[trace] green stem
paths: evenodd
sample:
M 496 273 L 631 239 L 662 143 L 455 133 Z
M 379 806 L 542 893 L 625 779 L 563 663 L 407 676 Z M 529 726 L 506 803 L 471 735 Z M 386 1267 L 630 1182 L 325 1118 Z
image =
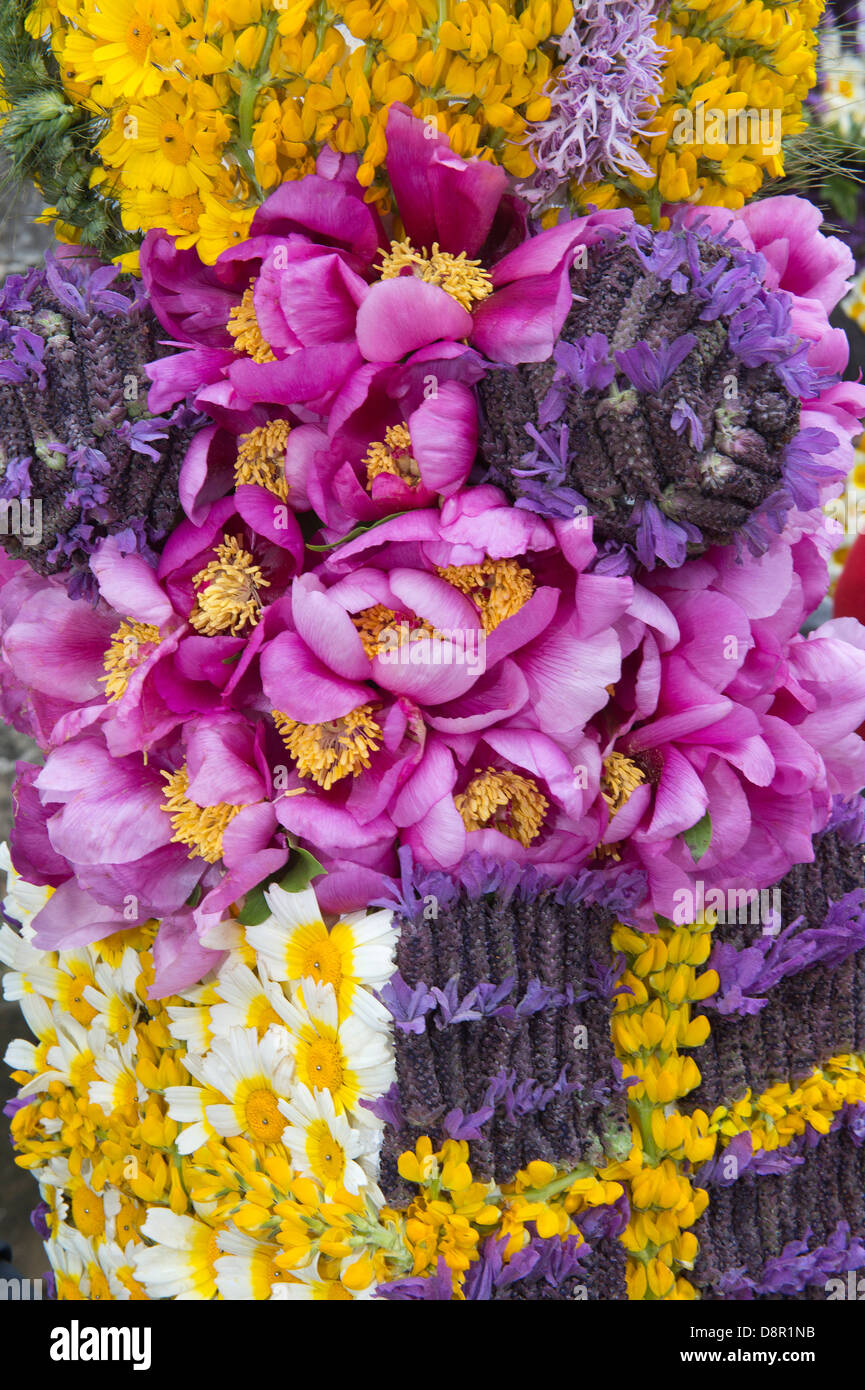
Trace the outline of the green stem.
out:
M 531 1201 L 544 1202 L 566 1190 L 575 1182 L 592 1174 L 594 1170 L 591 1165 L 581 1164 L 569 1172 L 539 1189 L 529 1189 L 519 1194 L 520 1197 Z

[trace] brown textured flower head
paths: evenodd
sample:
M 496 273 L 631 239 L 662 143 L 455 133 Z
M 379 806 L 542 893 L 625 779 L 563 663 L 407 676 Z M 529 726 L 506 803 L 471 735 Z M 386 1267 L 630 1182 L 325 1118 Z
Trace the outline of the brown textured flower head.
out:
M 156 548 L 175 523 L 179 469 L 199 417 L 182 407 L 168 417 L 152 417 L 145 407 L 149 383 L 144 366 L 167 350 L 159 346 L 160 326 L 145 302 L 142 286 L 84 253 L 46 261 L 46 266 L 8 279 L 0 292 L 0 405 L 5 425 L 0 460 L 0 495 L 11 521 L 27 518 L 27 526 L 7 525 L 0 541 L 11 556 L 25 559 L 40 574 L 65 574 L 72 595 L 87 593 L 94 587 L 88 557 L 106 535 L 121 535 L 127 549 L 143 552 Z
M 800 400 L 814 393 L 816 377 L 791 323 L 788 295 L 765 288 L 763 258 L 697 225 L 657 233 L 637 225 L 590 248 L 580 247 L 571 278 L 573 302 L 550 360 L 492 369 L 477 386 L 483 412 L 481 456 L 488 480 L 504 488 L 517 504 L 553 516 L 592 517 L 593 535 L 613 568 L 627 551 L 650 569 L 659 561 L 674 567 L 715 544 L 728 544 L 738 535 L 758 553 L 792 506 L 812 507 L 819 501 L 817 481 L 835 472 L 814 459 L 831 447 L 827 431 L 800 428 Z

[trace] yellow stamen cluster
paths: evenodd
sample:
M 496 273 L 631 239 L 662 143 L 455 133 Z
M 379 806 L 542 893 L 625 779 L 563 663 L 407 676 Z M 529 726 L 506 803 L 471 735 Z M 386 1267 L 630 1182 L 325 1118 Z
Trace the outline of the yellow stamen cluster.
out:
M 113 634 L 104 658 L 105 674 L 98 679 L 105 684 L 106 697 L 111 702 L 119 700 L 127 689 L 131 676 L 138 667 L 151 653 L 160 640 L 159 630 L 155 625 L 140 623 L 130 619 L 123 622 Z
M 225 830 L 243 807 L 221 803 L 214 806 L 201 807 L 188 798 L 189 776 L 185 766 L 174 773 L 161 773 L 166 783 L 167 801 L 162 804 L 162 808 L 170 815 L 174 831 L 172 842 L 186 844 L 190 849 L 189 859 L 200 856 L 210 863 L 217 863 L 222 858 L 222 843 Z
M 245 627 L 257 625 L 260 617 L 261 605 L 259 590 L 270 586 L 251 554 L 242 548 L 237 538 L 226 534 L 223 542 L 215 547 L 216 558 L 194 576 L 192 581 L 197 590 L 196 604 L 189 618 L 190 624 L 200 633 L 209 636 L 227 632 L 238 636 Z
M 488 560 L 472 565 L 438 567 L 436 573 L 469 597 L 478 609 L 486 633 L 492 632 L 501 623 L 521 610 L 534 592 L 534 579 L 531 571 L 521 566 L 518 560 L 510 559 Z
M 352 616 L 352 621 L 359 635 L 365 651 L 371 657 L 378 655 L 382 650 L 389 649 L 393 637 L 397 636 L 402 641 L 404 634 L 408 633 L 408 641 L 415 641 L 425 636 L 435 636 L 435 630 L 424 620 L 413 617 L 399 616 L 392 610 L 381 604 L 377 604 Z
M 303 724 L 291 719 L 280 711 L 273 711 L 273 718 L 301 777 L 310 777 L 325 790 L 348 776 L 356 777 L 369 768 L 371 755 L 378 751 L 382 736 L 381 728 L 372 715 L 375 705 L 360 706 L 343 717 L 321 724 Z
M 277 419 L 240 437 L 235 465 L 235 485 L 255 485 L 266 489 L 285 502 L 288 496 L 288 485 L 285 475 L 285 454 L 291 427 L 287 420 Z
M 454 797 L 454 803 L 468 831 L 493 828 L 527 848 L 539 835 L 550 804 L 534 780 L 507 769 L 488 768 L 485 772 L 479 769 L 464 791 Z
M 405 423 L 386 428 L 384 442 L 376 441 L 370 445 L 363 459 L 367 472 L 367 485 L 370 489 L 374 478 L 382 474 L 387 474 L 401 478 L 412 486 L 416 485 L 420 479 L 419 467 L 413 455 L 410 434 Z
M 603 772 L 601 780 L 601 794 L 613 816 L 626 804 L 635 788 L 645 782 L 645 774 L 633 760 L 615 750 L 603 760 Z
M 407 240 L 400 242 L 391 242 L 390 249 L 383 257 L 380 270 L 382 280 L 398 277 L 406 269 L 426 282 L 438 286 L 469 311 L 493 292 L 492 278 L 478 260 L 467 259 L 465 251 L 457 255 L 440 251 L 438 243 L 433 243 L 431 252 L 415 250 Z
M 622 1238 L 628 1251 L 628 1286 L 630 1299 L 695 1299 L 695 1290 L 681 1271 L 692 1268 L 697 1252 L 697 1242 L 690 1229 L 705 1209 L 709 1197 L 680 1170 L 683 1159 L 695 1166 L 711 1157 L 716 1147 L 707 1116 L 699 1110 L 688 1116 L 677 1111 L 676 1102 L 700 1085 L 700 1073 L 695 1061 L 680 1050 L 699 1047 L 710 1034 L 706 1015 L 691 1016 L 691 1006 L 716 992 L 719 979 L 714 971 L 699 972 L 711 950 L 711 926 L 702 922 L 690 927 L 661 927 L 656 934 L 645 934 L 620 925 L 613 930 L 612 948 L 626 957 L 626 967 L 619 984 L 632 992 L 617 994 L 612 1025 L 613 1042 L 626 1074 L 640 1079 L 628 1092 L 634 1145 L 629 1160 L 606 1171 L 608 1176 L 630 1178 L 631 1219 Z
M 239 304 L 231 308 L 227 325 L 228 332 L 234 340 L 235 350 L 248 356 L 256 363 L 272 362 L 276 360 L 274 353 L 263 337 L 259 326 L 254 303 L 254 290 L 251 285 L 244 292 Z

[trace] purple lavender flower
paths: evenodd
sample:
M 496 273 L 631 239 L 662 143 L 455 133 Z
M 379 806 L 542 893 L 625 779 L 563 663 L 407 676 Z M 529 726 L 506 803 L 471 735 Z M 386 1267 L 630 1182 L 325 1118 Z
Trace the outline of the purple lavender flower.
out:
M 597 182 L 612 173 L 647 175 L 651 172 L 637 149 L 638 139 L 647 131 L 661 90 L 662 51 L 655 42 L 655 15 L 652 0 L 582 0 L 575 8 L 575 17 L 557 42 L 565 62 L 547 94 L 551 101 L 550 116 L 530 127 L 527 137 L 537 172 L 520 190 L 529 201 L 541 205 L 571 180 L 581 184 Z

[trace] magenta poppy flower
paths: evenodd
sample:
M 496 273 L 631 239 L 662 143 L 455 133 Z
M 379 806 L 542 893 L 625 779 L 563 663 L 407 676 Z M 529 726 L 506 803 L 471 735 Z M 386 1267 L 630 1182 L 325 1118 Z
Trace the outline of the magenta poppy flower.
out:
M 478 355 L 458 343 L 423 348 L 404 363 L 382 365 L 369 363 L 353 374 L 335 401 L 325 430 L 313 426 L 301 427 L 288 438 L 286 470 L 290 498 L 301 497 L 324 523 L 326 537 L 343 535 L 357 523 L 373 521 L 408 509 L 429 507 L 438 497 L 450 497 L 464 485 L 475 462 L 478 431 L 476 402 L 470 386 L 484 371 Z
M 762 557 L 739 560 L 727 549 L 714 550 L 677 573 L 652 576 L 650 589 L 637 594 L 633 613 L 644 629 L 632 651 L 627 618 L 620 628 L 626 657 L 612 710 L 604 712 L 608 728 L 621 721 L 605 747 L 605 798 L 612 811 L 603 842 L 647 870 L 651 892 L 640 919 L 650 924 L 653 911 L 673 917 L 677 893 L 701 879 L 707 888 L 762 888 L 777 882 L 793 864 L 812 859 L 812 836 L 826 824 L 833 795 L 851 796 L 865 780 L 865 743 L 854 733 L 865 712 L 865 630 L 825 625 L 806 639 L 797 630 L 825 589 L 826 530 L 814 519 L 795 514 L 787 530 Z M 696 861 L 685 836 L 702 822 L 711 832 Z

